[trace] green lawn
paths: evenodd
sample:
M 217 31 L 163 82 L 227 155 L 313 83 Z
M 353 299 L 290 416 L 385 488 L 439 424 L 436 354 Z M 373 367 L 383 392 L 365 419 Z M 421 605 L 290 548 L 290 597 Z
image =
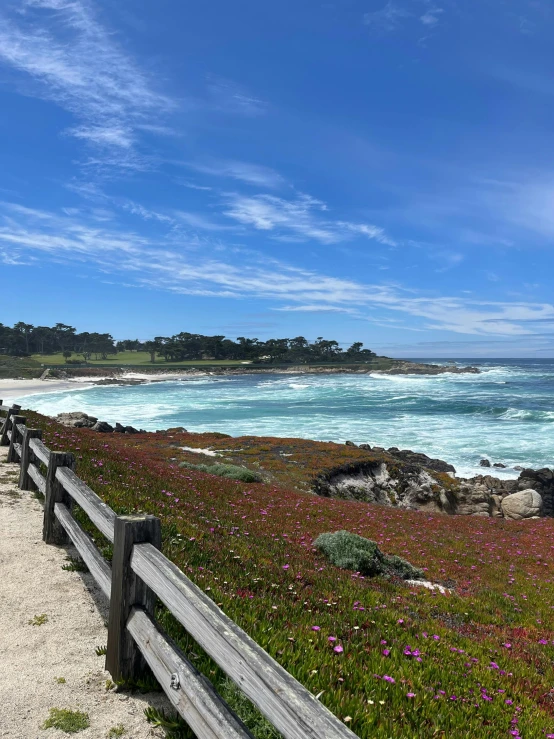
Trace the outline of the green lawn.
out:
M 153 364 L 161 366 L 183 365 L 191 365 L 195 366 L 200 365 L 231 365 L 240 366 L 244 362 L 232 360 L 205 360 L 185 361 L 167 362 L 161 357 L 156 357 L 155 363 L 150 362 L 150 356 L 148 352 L 137 352 L 125 351 L 114 355 L 108 355 L 107 359 L 100 359 L 96 360 L 92 358 L 86 363 L 89 365 L 112 365 L 115 367 L 126 365 L 142 365 L 153 366 Z M 60 352 L 55 354 L 43 355 L 38 354 L 32 355 L 32 359 L 42 364 L 49 365 L 66 365 L 66 360 Z M 69 361 L 76 360 L 82 360 L 82 355 L 72 354 Z
M 149 352 L 137 352 L 125 351 L 112 355 L 108 355 L 108 359 L 100 359 L 96 360 L 92 358 L 87 362 L 87 366 L 112 366 L 116 368 L 126 366 L 161 367 L 214 366 L 234 366 L 239 367 L 257 363 L 238 360 L 221 360 L 167 361 L 162 357 L 156 357 L 155 363 L 151 363 Z M 56 365 L 69 367 L 78 367 L 79 365 L 66 364 L 66 360 L 61 353 L 45 355 L 35 354 L 31 358 L 38 363 L 48 366 Z M 392 360 L 382 357 L 377 357 L 371 364 L 372 369 L 388 369 L 392 364 Z M 73 354 L 68 360 L 82 360 L 82 355 Z M 332 363 L 328 364 L 339 366 L 344 363 Z M 315 363 L 316 366 L 322 363 Z

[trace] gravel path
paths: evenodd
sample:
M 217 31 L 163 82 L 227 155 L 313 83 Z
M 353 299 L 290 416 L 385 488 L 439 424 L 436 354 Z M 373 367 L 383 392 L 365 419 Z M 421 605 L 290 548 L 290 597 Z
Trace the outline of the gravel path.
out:
M 121 725 L 125 728 L 124 739 L 141 739 L 164 736 L 163 730 L 151 728 L 142 713 L 148 705 L 168 708 L 165 697 L 159 694 L 133 695 L 106 690 L 106 682 L 110 676 L 103 668 L 105 658 L 95 655 L 95 646 L 106 644 L 107 605 L 90 574 L 61 570 L 68 554 L 76 555 L 75 550 L 45 545 L 42 541 L 42 505 L 31 494 L 17 489 L 18 465 L 5 463 L 7 448 L 0 449 L 0 737 L 12 739 L 60 739 L 69 735 L 54 727 L 43 731 L 42 726 L 52 707 L 87 712 L 91 726 L 75 735 L 84 739 L 107 739 L 111 728 Z M 31 625 L 29 621 L 44 614 L 48 619 L 41 625 Z

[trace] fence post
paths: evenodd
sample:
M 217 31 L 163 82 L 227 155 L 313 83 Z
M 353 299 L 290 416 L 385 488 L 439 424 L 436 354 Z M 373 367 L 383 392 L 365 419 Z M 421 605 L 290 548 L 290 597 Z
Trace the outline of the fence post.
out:
M 26 417 L 16 415 L 11 416 L 12 424 L 12 430 L 8 453 L 7 458 L 7 462 L 10 463 L 17 462 L 18 460 L 15 450 L 14 446 L 17 441 L 18 433 L 17 424 L 26 424 Z
M 42 429 L 32 429 L 26 428 L 23 437 L 21 444 L 21 458 L 20 462 L 21 466 L 19 482 L 19 488 L 23 490 L 34 490 L 36 486 L 28 474 L 28 467 L 32 460 L 32 452 L 29 446 L 31 439 L 42 439 Z
M 6 418 L 4 422 L 0 436 L 0 446 L 6 446 L 9 444 L 7 434 L 10 417 L 15 414 L 20 410 L 21 406 L 17 405 L 13 405 L 10 409 L 8 409 Z
M 144 674 L 146 663 L 140 651 L 126 628 L 131 609 L 136 606 L 143 609 L 153 617 L 156 596 L 131 569 L 130 562 L 134 544 L 147 542 L 159 549 L 161 548 L 161 523 L 159 518 L 149 515 L 118 516 L 115 520 L 112 566 L 112 579 L 107 641 L 106 670 L 110 672 L 114 681 L 124 681 L 135 680 Z
M 68 467 L 73 471 L 75 467 L 75 458 L 72 453 L 60 452 L 51 452 L 46 477 L 44 510 L 43 531 L 43 540 L 48 544 L 56 544 L 61 545 L 69 543 L 70 539 L 61 525 L 56 518 L 54 512 L 54 506 L 56 502 L 61 502 L 66 503 L 69 508 L 71 501 L 70 496 L 66 493 L 61 484 L 56 480 L 56 472 L 59 467 Z

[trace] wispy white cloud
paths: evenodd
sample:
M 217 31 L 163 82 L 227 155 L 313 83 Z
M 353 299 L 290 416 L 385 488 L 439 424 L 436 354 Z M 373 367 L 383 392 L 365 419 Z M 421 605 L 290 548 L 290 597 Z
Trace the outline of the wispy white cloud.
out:
M 414 330 L 432 329 L 486 337 L 502 336 L 528 337 L 554 330 L 554 305 L 520 300 L 509 302 L 478 300 L 468 297 L 422 295 L 393 284 L 374 284 L 322 274 L 314 270 L 297 268 L 252 252 L 233 253 L 233 263 L 221 259 L 222 248 L 205 240 L 200 250 L 195 240 L 148 237 L 85 217 L 82 211 L 78 217 L 60 212 L 52 212 L 0 203 L 0 248 L 7 257 L 15 262 L 32 259 L 74 261 L 95 265 L 104 276 L 108 273 L 120 275 L 125 283 L 179 293 L 240 299 L 253 298 L 271 301 L 273 308 L 303 312 L 335 311 L 354 315 L 394 327 L 408 327 Z
M 412 13 L 408 11 L 402 6 L 392 0 L 389 0 L 382 9 L 376 11 L 365 13 L 363 18 L 364 24 L 373 28 L 379 31 L 386 31 L 388 32 L 396 30 L 399 26 L 402 20 L 411 17 Z
M 176 220 L 189 226 L 194 229 L 210 231 L 231 231 L 236 230 L 236 227 L 219 223 L 209 218 L 202 214 L 179 210 L 173 212 Z
M 228 178 L 237 180 L 252 185 L 269 188 L 279 188 L 286 184 L 285 179 L 276 171 L 268 167 L 235 160 L 218 160 L 212 159 L 199 162 L 187 162 L 183 164 L 193 170 L 202 174 L 220 178 Z
M 444 13 L 444 9 L 437 7 L 432 7 L 428 8 L 424 14 L 420 16 L 420 20 L 422 24 L 430 28 L 435 27 L 439 22 L 441 14 Z
M 223 113 L 236 114 L 247 116 L 259 116 L 265 114 L 268 108 L 267 102 L 253 95 L 245 88 L 231 80 L 213 75 L 210 75 L 207 80 L 207 90 L 213 107 Z
M 326 215 L 328 208 L 324 202 L 305 194 L 299 193 L 293 201 L 267 194 L 250 196 L 232 193 L 227 195 L 228 206 L 224 214 L 243 224 L 252 226 L 258 230 L 272 232 L 273 237 L 285 240 L 300 240 L 313 239 L 322 243 L 331 244 L 347 240 L 358 234 L 387 245 L 395 245 L 394 241 L 386 235 L 385 230 L 375 225 L 328 219 Z
M 0 17 L 0 60 L 21 74 L 20 81 L 24 84 L 23 91 L 53 102 L 70 112 L 80 123 L 66 132 L 104 152 L 104 161 L 109 158 L 116 164 L 121 154 L 126 167 L 131 165 L 130 151 L 136 142 L 136 131 L 157 124 L 158 117 L 175 107 L 173 101 L 157 90 L 149 77 L 115 39 L 114 35 L 100 23 L 88 0 L 23 0 L 21 11 L 8 16 L 7 10 Z

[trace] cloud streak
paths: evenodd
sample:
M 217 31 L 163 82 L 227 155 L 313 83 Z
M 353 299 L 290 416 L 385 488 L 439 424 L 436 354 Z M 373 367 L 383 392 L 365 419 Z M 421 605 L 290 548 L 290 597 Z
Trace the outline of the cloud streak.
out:
M 276 310 L 316 313 L 326 311 L 345 313 L 393 328 L 406 327 L 413 330 L 432 329 L 485 337 L 503 336 L 521 338 L 554 331 L 554 305 L 521 301 L 499 302 L 418 294 L 390 284 L 370 284 L 319 273 L 314 270 L 297 268 L 257 253 L 233 250 L 233 262 L 225 261 L 226 246 L 205 241 L 198 250 L 198 242 L 139 236 L 131 231 L 107 225 L 93 217 L 86 219 L 82 212 L 78 219 L 71 214 L 43 211 L 3 202 L 0 206 L 0 253 L 4 254 L 5 263 L 16 264 L 31 259 L 75 261 L 97 266 L 100 274 L 111 273 L 121 275 L 125 283 L 183 294 L 235 299 L 257 298 L 271 302 Z
M 306 194 L 299 193 L 293 201 L 267 194 L 250 196 L 232 193 L 227 195 L 228 206 L 224 211 L 225 215 L 244 225 L 251 226 L 260 231 L 272 232 L 273 237 L 285 241 L 303 241 L 312 239 L 324 244 L 333 244 L 346 241 L 356 235 L 361 235 L 385 245 L 395 246 L 396 242 L 389 237 L 382 228 L 371 224 L 361 224 L 338 220 L 332 220 L 326 217 L 328 208 L 325 203 Z
M 113 35 L 99 22 L 86 0 L 25 0 L 22 12 L 14 19 L 0 14 L 0 60 L 21 74 L 25 84 L 24 91 L 53 102 L 73 114 L 80 124 L 67 130 L 68 134 L 77 138 L 108 155 L 114 164 L 120 159 L 125 166 L 133 165 L 131 153 L 136 143 L 138 131 L 156 122 L 160 115 L 174 108 L 174 103 L 166 96 L 156 90 L 148 76 L 116 42 Z M 140 158 L 135 154 L 134 166 L 140 169 Z

